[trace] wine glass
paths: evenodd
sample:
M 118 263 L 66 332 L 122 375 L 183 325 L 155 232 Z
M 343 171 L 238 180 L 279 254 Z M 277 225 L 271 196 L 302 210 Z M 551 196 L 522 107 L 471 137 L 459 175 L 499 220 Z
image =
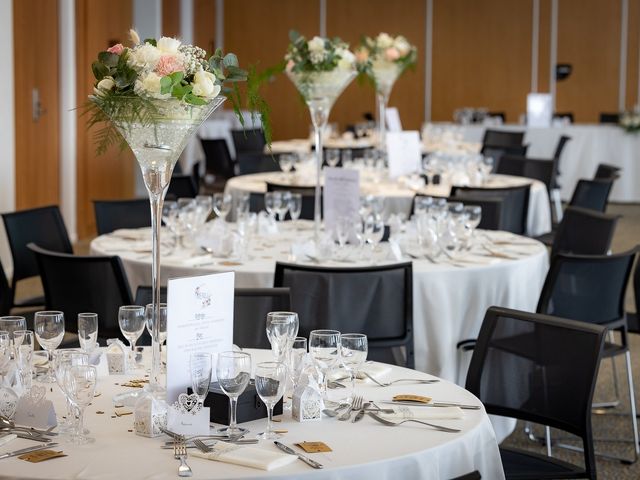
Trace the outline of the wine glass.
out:
M 287 174 L 291 171 L 293 167 L 294 161 L 293 155 L 286 153 L 280 155 L 278 160 L 281 170 L 286 174 Z
M 232 205 L 232 198 L 230 194 L 220 193 L 215 193 L 213 196 L 213 209 L 217 217 L 221 218 L 225 220 L 231 209 Z
M 212 366 L 212 358 L 210 353 L 200 352 L 190 354 L 190 373 L 192 390 L 198 397 L 199 404 L 203 404 L 204 401 L 209 391 L 213 367 Z
M 301 213 L 302 205 L 302 194 L 298 193 L 292 193 L 289 200 L 289 206 L 288 204 L 289 212 L 290 216 L 294 223 L 295 229 L 299 229 L 297 223 Z
M 329 149 L 327 150 L 326 151 L 326 161 L 329 167 L 336 167 L 338 164 L 340 160 L 340 151 L 336 149 Z
M 267 407 L 268 413 L 268 419 L 267 430 L 263 433 L 257 435 L 258 438 L 270 440 L 280 438 L 280 435 L 274 432 L 272 427 L 273 413 L 273 409 L 276 403 L 282 398 L 285 388 L 287 373 L 287 369 L 285 364 L 281 362 L 262 362 L 257 365 L 255 375 L 255 384 L 257 393 Z
M 66 416 L 59 421 L 61 430 L 72 428 L 74 416 L 73 407 L 67 388 L 68 386 L 65 379 L 68 371 L 72 366 L 83 365 L 88 365 L 88 354 L 77 350 L 59 350 L 54 353 L 53 360 L 53 364 L 56 382 L 66 400 L 66 407 L 67 409 Z
M 56 381 L 53 374 L 52 361 L 52 353 L 61 343 L 65 333 L 65 325 L 63 312 L 57 311 L 41 311 L 34 314 L 34 332 L 37 340 L 41 347 L 47 352 L 48 362 L 47 372 L 41 380 L 43 383 L 53 383 Z
M 358 372 L 366 360 L 368 352 L 368 340 L 366 334 L 352 333 L 348 333 L 346 334 L 342 334 L 340 340 L 340 353 L 342 363 L 351 376 L 352 394 L 355 395 L 355 381 Z
M 118 320 L 120 329 L 123 335 L 129 342 L 131 349 L 131 361 L 135 356 L 135 345 L 138 339 L 141 335 L 145 327 L 146 321 L 145 323 L 144 307 L 135 305 L 127 305 L 119 307 L 118 316 Z
M 298 332 L 299 326 L 299 321 L 297 313 L 293 312 L 270 312 L 267 314 L 266 327 L 266 331 L 268 339 L 271 345 L 272 352 L 279 361 L 286 361 L 288 356 L 288 352 Z
M 197 214 L 197 222 L 199 226 L 205 224 L 208 218 L 212 211 L 213 205 L 213 200 L 211 195 L 197 195 L 195 198 Z
M 160 308 L 159 327 L 159 343 L 161 347 L 166 340 L 167 336 L 167 303 L 160 303 L 159 310 Z M 153 322 L 153 304 L 147 304 L 145 307 L 145 322 L 147 331 L 151 337 L 152 336 Z
M 88 353 L 92 352 L 98 345 L 97 343 L 98 331 L 98 315 L 95 313 L 78 313 L 78 336 L 80 345 L 82 350 Z
M 309 341 L 309 350 L 320 370 L 323 378 L 323 393 L 326 397 L 327 385 L 327 377 L 330 371 L 338 362 L 340 355 L 340 332 L 336 330 L 314 330 L 310 332 Z
M 239 192 L 237 196 L 236 209 L 236 219 L 242 219 L 246 217 L 249 212 L 250 208 L 250 192 Z
M 14 339 L 14 332 L 17 330 L 27 330 L 27 325 L 25 317 L 19 316 L 2 316 L 0 319 L 0 331 L 5 331 L 9 334 L 9 338 L 12 345 L 11 354 L 12 358 L 16 357 L 15 356 Z
M 65 376 L 65 384 L 67 393 L 72 403 L 78 410 L 78 418 L 75 432 L 71 439 L 74 444 L 80 445 L 94 442 L 95 439 L 88 437 L 85 432 L 84 425 L 84 414 L 86 407 L 93 401 L 97 379 L 97 371 L 94 366 L 84 365 L 78 365 L 69 367 Z
M 222 432 L 226 432 L 230 437 L 240 435 L 247 432 L 247 429 L 238 427 L 236 418 L 237 402 L 238 398 L 246 388 L 250 380 L 251 368 L 251 357 L 249 353 L 238 351 L 227 351 L 219 354 L 217 363 L 216 372 L 219 384 L 224 393 L 229 397 L 231 415 L 229 426 L 220 430 Z
M 6 368 L 9 364 L 11 356 L 11 342 L 9 337 L 9 333 L 5 331 L 0 331 L 0 390 L 2 390 L 5 382 Z
M 373 255 L 378 245 L 382 239 L 384 235 L 384 223 L 380 215 L 372 214 L 366 218 L 364 227 L 365 231 L 365 240 L 371 247 L 371 254 Z
M 21 383 L 23 387 L 27 392 L 30 391 L 32 384 L 32 358 L 35 344 L 34 333 L 30 330 L 16 330 L 14 333 L 14 345 L 19 371 Z
M 277 211 L 280 221 L 284 221 L 287 212 L 289 208 L 291 196 L 291 192 L 287 191 L 280 192 L 281 197 Z

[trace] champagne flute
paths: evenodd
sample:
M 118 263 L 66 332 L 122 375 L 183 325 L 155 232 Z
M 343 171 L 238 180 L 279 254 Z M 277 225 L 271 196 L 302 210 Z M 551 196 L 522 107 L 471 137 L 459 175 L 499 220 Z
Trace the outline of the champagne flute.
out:
M 228 427 L 218 430 L 221 432 L 226 432 L 228 436 L 232 437 L 246 433 L 248 430 L 237 426 L 236 414 L 238 398 L 246 388 L 250 380 L 251 366 L 251 355 L 245 352 L 231 351 L 227 351 L 219 354 L 217 363 L 216 372 L 219 384 L 224 393 L 229 397 L 230 407 L 230 422 Z
M 119 307 L 118 318 L 119 326 L 123 335 L 129 342 L 131 349 L 131 359 L 135 358 L 135 345 L 138 339 L 141 335 L 145 327 L 144 307 L 135 305 L 128 305 Z
M 340 355 L 340 332 L 336 330 L 314 330 L 310 332 L 309 341 L 309 350 L 316 363 L 321 371 L 323 378 L 322 384 L 323 394 L 326 398 L 327 386 L 327 378 L 330 371 L 338 362 Z
M 28 393 L 32 386 L 32 360 L 35 343 L 34 334 L 32 330 L 16 330 L 14 333 L 14 343 L 21 381 L 23 387 Z
M 286 381 L 287 371 L 286 365 L 281 362 L 262 362 L 257 365 L 255 375 L 255 382 L 256 390 L 258 394 L 267 407 L 268 413 L 268 419 L 267 430 L 263 433 L 257 435 L 258 438 L 270 440 L 280 438 L 280 435 L 274 432 L 272 427 L 273 419 L 273 409 L 275 405 L 282 397 L 284 393 Z
M 355 381 L 358 372 L 366 360 L 368 352 L 368 340 L 366 334 L 352 333 L 342 334 L 340 339 L 341 361 L 351 376 L 351 384 L 352 396 L 355 396 Z
M 270 312 L 267 314 L 266 327 L 267 336 L 272 348 L 272 352 L 278 361 L 285 361 L 288 356 L 288 352 L 292 344 L 294 339 L 297 335 L 299 327 L 299 321 L 297 313 L 293 312 Z
M 67 392 L 72 403 L 78 410 L 78 419 L 75 433 L 70 440 L 75 444 L 81 445 L 94 442 L 96 440 L 85 435 L 84 423 L 84 414 L 86 407 L 93 401 L 97 380 L 97 371 L 94 366 L 84 365 L 77 365 L 69 368 L 65 377 L 65 383 Z
M 202 405 L 208 393 L 211 381 L 212 371 L 212 358 L 210 353 L 200 352 L 192 353 L 190 357 L 190 373 L 192 390 L 198 397 L 198 402 Z
M 297 231 L 298 228 L 298 220 L 300 216 L 302 207 L 302 194 L 298 193 L 292 193 L 289 202 L 289 213 L 294 223 L 294 226 Z
M 97 341 L 98 333 L 98 316 L 96 313 L 84 312 L 78 314 L 78 335 L 81 348 L 84 352 L 91 353 L 98 345 Z
M 63 312 L 57 311 L 41 311 L 34 314 L 34 332 L 37 340 L 41 347 L 47 352 L 48 362 L 47 372 L 41 381 L 45 383 L 53 383 L 56 381 L 53 374 L 52 361 L 52 353 L 61 343 L 65 333 L 65 325 Z

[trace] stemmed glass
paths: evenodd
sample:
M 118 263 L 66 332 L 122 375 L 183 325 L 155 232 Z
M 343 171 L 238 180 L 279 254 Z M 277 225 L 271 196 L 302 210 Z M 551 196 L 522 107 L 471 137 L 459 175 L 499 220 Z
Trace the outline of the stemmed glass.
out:
M 88 354 L 75 350 L 59 350 L 54 352 L 53 363 L 56 381 L 66 401 L 67 412 L 66 413 L 66 420 L 59 421 L 61 430 L 72 428 L 74 423 L 73 419 L 75 415 L 70 395 L 67 389 L 66 376 L 70 367 L 81 365 L 88 365 Z
M 352 395 L 355 395 L 355 381 L 358 372 L 366 360 L 368 352 L 368 340 L 366 334 L 350 333 L 341 335 L 340 343 L 341 345 L 341 361 L 351 376 L 352 391 Z
M 9 333 L 5 331 L 0 331 L 0 391 L 4 387 L 6 371 L 5 370 L 10 361 L 11 355 L 11 343 L 9 337 Z
M 199 226 L 204 225 L 209 217 L 212 211 L 213 205 L 213 200 L 211 195 L 196 195 L 195 199 L 197 210 L 197 222 Z
M 250 209 L 250 192 L 241 192 L 237 194 L 236 207 L 236 220 L 240 220 L 245 218 L 248 214 Z
M 300 216 L 302 207 L 302 194 L 298 193 L 292 193 L 290 197 L 288 206 L 290 215 L 292 220 L 293 220 L 294 226 L 297 232 L 298 226 L 298 220 Z
M 258 394 L 267 407 L 268 413 L 268 419 L 267 430 L 263 433 L 257 435 L 258 438 L 270 440 L 280 438 L 280 435 L 274 432 L 272 427 L 273 419 L 273 409 L 275 405 L 282 397 L 284 393 L 287 375 L 287 368 L 285 364 L 281 362 L 262 362 L 257 365 L 255 375 L 255 382 L 256 390 Z
M 229 397 L 231 415 L 229 426 L 220 430 L 222 432 L 226 432 L 230 437 L 246 433 L 247 429 L 238 427 L 236 418 L 237 402 L 238 398 L 246 388 L 250 380 L 251 368 L 251 355 L 245 352 L 233 351 L 227 351 L 219 354 L 217 363 L 216 372 L 219 384 L 224 393 Z
M 145 307 L 134 305 L 127 305 L 119 307 L 118 320 L 120 329 L 123 335 L 129 342 L 131 349 L 130 360 L 135 359 L 135 346 L 138 339 L 141 335 L 145 327 Z
M 278 216 L 280 221 L 284 221 L 287 211 L 288 211 L 291 197 L 291 192 L 287 191 L 283 191 L 278 193 L 280 193 L 281 199 L 279 203 L 279 207 L 277 210 Z
M 25 317 L 19 316 L 2 316 L 0 319 L 0 331 L 4 331 L 9 334 L 9 338 L 11 342 L 13 348 L 14 340 L 14 332 L 18 330 L 27 330 L 27 325 Z M 16 355 L 12 348 L 12 357 Z
M 465 215 L 467 227 L 470 229 L 470 241 L 472 241 L 475 231 L 481 221 L 482 215 L 482 207 L 475 205 L 468 205 L 464 207 L 463 211 Z
M 78 409 L 78 418 L 75 432 L 71 439 L 74 444 L 80 445 L 95 442 L 93 438 L 86 436 L 84 425 L 84 414 L 86 407 L 93 401 L 97 380 L 97 371 L 94 366 L 84 365 L 77 365 L 69 368 L 65 376 L 65 388 L 73 405 Z
M 282 361 L 286 362 L 288 357 L 288 353 L 298 332 L 299 326 L 299 321 L 297 313 L 293 312 L 270 312 L 267 314 L 266 327 L 266 331 L 268 339 L 271 345 L 272 352 L 278 361 Z
M 323 395 L 326 396 L 327 388 L 327 378 L 330 371 L 337 364 L 340 357 L 340 339 L 341 335 L 339 331 L 335 330 L 314 330 L 310 332 L 309 341 L 309 350 L 320 370 L 323 377 L 322 385 L 323 389 Z
M 227 216 L 230 212 L 232 205 L 232 198 L 230 194 L 218 193 L 213 194 L 213 209 L 217 217 L 221 218 L 225 221 Z
M 212 358 L 210 353 L 199 352 L 197 353 L 192 353 L 190 357 L 190 374 L 192 391 L 198 396 L 198 402 L 202 405 L 209 391 L 213 367 L 212 366 Z
M 159 337 L 157 346 L 158 350 L 157 361 L 160 363 L 155 371 L 159 373 L 163 371 L 162 362 L 162 346 L 165 342 L 167 338 L 167 303 L 159 303 L 159 320 L 158 333 Z M 153 319 L 154 315 L 153 304 L 147 304 L 145 307 L 145 321 L 147 330 L 150 336 L 152 335 L 153 329 Z
M 336 149 L 329 149 L 327 150 L 326 151 L 326 163 L 331 167 L 336 167 L 338 164 L 340 160 L 340 151 Z
M 365 238 L 366 242 L 371 246 L 371 254 L 372 256 L 384 235 L 384 223 L 379 215 L 373 214 L 367 217 L 364 222 Z
M 48 362 L 47 372 L 41 381 L 45 383 L 54 383 L 56 380 L 53 373 L 52 362 L 52 353 L 61 343 L 65 333 L 65 324 L 63 312 L 57 311 L 41 311 L 34 314 L 34 332 L 37 340 L 41 347 L 47 352 Z
M 86 312 L 84 313 L 79 313 L 77 321 L 78 325 L 78 336 L 80 345 L 82 350 L 87 353 L 91 353 L 98 345 L 97 341 L 98 333 L 98 315 L 95 313 Z
M 14 333 L 14 342 L 21 383 L 26 392 L 30 391 L 32 384 L 32 359 L 35 342 L 33 330 L 16 330 Z
M 279 165 L 282 171 L 286 174 L 287 174 L 292 170 L 294 162 L 294 157 L 292 154 L 284 153 L 286 154 L 281 154 L 278 159 Z

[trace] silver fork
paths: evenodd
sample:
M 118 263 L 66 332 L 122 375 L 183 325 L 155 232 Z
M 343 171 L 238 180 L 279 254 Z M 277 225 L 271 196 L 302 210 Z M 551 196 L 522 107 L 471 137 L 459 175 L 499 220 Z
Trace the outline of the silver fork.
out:
M 187 452 L 186 445 L 184 441 L 177 441 L 174 446 L 174 458 L 180 461 L 180 464 L 178 468 L 178 477 L 192 477 L 192 471 L 186 462 L 187 456 Z
M 193 443 L 197 449 L 204 453 L 211 453 L 213 450 L 213 448 L 205 444 L 202 440 L 198 439 L 193 439 Z
M 391 421 L 383 418 L 372 412 L 369 412 L 369 416 L 381 423 L 388 426 L 398 426 L 404 423 L 408 422 L 412 422 L 422 424 L 428 426 L 437 430 L 449 433 L 457 433 L 461 431 L 460 429 L 456 429 L 430 423 L 421 420 L 413 419 L 406 419 L 398 421 Z
M 343 421 L 349 420 L 353 411 L 361 410 L 363 403 L 363 396 L 354 396 L 352 404 L 345 412 L 338 417 L 338 420 Z
M 362 372 L 365 376 L 381 387 L 385 387 L 401 382 L 411 382 L 419 384 L 430 384 L 439 382 L 439 379 L 400 379 L 394 380 L 390 382 L 381 382 L 376 379 L 371 375 L 366 372 Z

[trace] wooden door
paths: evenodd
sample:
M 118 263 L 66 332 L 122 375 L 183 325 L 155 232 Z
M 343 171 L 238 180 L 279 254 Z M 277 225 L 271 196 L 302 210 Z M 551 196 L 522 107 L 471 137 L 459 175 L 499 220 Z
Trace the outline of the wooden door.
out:
M 59 204 L 59 138 L 58 9 L 58 0 L 22 0 L 13 2 L 15 107 L 16 185 L 16 209 L 23 209 L 46 205 Z

